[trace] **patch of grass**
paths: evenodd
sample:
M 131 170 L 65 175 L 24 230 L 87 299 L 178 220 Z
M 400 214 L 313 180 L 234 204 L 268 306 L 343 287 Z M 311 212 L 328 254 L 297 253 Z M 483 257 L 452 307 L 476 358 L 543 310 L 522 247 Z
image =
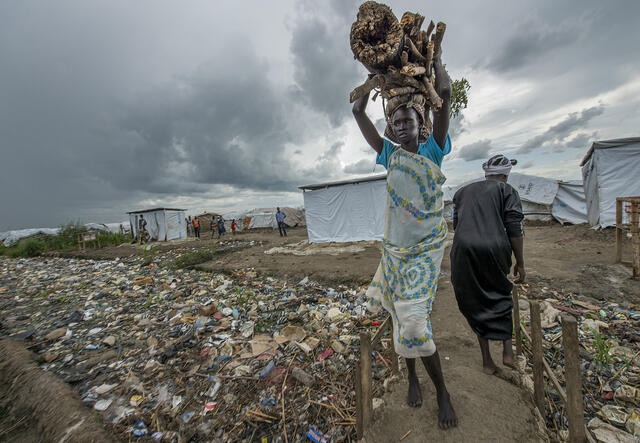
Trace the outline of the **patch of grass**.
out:
M 611 348 L 611 345 L 607 343 L 606 338 L 595 329 L 591 329 L 594 337 L 594 352 L 595 350 L 594 361 L 601 367 L 608 367 L 611 360 L 611 356 L 609 352 Z
M 143 259 L 142 265 L 144 266 L 148 266 L 153 262 L 156 255 L 156 251 L 152 248 L 148 250 L 147 251 L 146 247 L 141 247 L 140 250 L 140 254 Z
M 216 254 L 216 250 L 213 248 L 204 248 L 183 254 L 175 259 L 171 262 L 171 267 L 176 268 L 189 268 L 201 263 L 212 260 Z
M 19 240 L 16 244 L 8 247 L 0 246 L 0 255 L 12 257 L 32 257 L 41 255 L 45 252 L 54 250 L 63 251 L 77 248 L 78 235 L 87 232 L 86 228 L 78 222 L 70 222 L 61 226 L 58 235 L 50 235 L 40 234 Z M 101 247 L 118 245 L 122 243 L 129 242 L 129 236 L 125 234 L 101 232 L 98 235 Z

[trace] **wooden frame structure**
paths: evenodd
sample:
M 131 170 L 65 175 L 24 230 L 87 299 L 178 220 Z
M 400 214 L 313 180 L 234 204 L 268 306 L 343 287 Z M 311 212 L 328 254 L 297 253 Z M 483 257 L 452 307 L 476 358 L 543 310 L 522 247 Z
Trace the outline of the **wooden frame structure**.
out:
M 78 245 L 79 249 L 84 250 L 86 249 L 86 242 L 94 242 L 94 246 L 100 249 L 100 242 L 99 238 L 98 233 L 94 232 L 90 232 L 86 233 L 82 233 L 78 234 Z
M 564 352 L 565 366 L 566 393 L 544 357 L 543 340 L 540 312 L 540 305 L 537 301 L 529 300 L 531 320 L 530 324 L 531 336 L 520 321 L 519 310 L 519 297 L 517 287 L 513 288 L 513 316 L 515 324 L 516 354 L 521 356 L 523 338 L 529 342 L 531 347 L 534 384 L 534 402 L 542 417 L 545 417 L 545 397 L 544 372 L 555 388 L 566 407 L 566 416 L 568 421 L 569 443 L 582 442 L 596 443 L 585 424 L 581 376 L 580 372 L 579 343 L 576 318 L 567 314 L 561 315 L 562 335 L 562 343 Z
M 640 231 L 639 224 L 640 202 L 640 196 L 636 197 L 620 197 L 616 198 L 616 263 L 622 263 L 622 243 L 625 231 L 630 231 L 632 244 L 632 259 L 631 263 L 633 271 L 633 278 L 640 278 Z M 629 203 L 629 219 L 630 223 L 628 225 L 623 223 L 623 210 L 627 210 L 623 206 L 624 203 Z

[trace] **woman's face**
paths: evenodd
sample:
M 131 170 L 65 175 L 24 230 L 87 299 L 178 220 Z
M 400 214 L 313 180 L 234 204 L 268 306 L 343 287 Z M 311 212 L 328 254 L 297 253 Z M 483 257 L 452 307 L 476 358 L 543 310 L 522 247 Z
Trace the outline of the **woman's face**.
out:
M 417 112 L 412 108 L 407 108 L 406 106 L 402 106 L 395 111 L 392 116 L 392 130 L 398 141 L 404 145 L 417 141 L 419 134 L 419 118 Z

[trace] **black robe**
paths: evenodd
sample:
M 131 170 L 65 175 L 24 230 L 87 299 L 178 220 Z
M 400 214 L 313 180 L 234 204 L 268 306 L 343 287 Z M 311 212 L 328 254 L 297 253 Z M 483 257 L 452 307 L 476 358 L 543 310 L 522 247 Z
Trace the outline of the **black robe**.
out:
M 508 340 L 512 334 L 512 310 L 513 304 L 511 296 L 512 284 L 508 278 L 511 266 L 511 258 L 512 250 L 509 238 L 523 236 L 522 225 L 523 215 L 521 202 L 517 191 L 508 184 L 493 180 L 486 180 L 470 184 L 458 190 L 453 198 L 454 208 L 454 216 L 453 220 L 455 233 L 450 257 L 452 266 L 451 279 L 460 311 L 464 315 L 473 331 L 482 338 L 494 340 Z

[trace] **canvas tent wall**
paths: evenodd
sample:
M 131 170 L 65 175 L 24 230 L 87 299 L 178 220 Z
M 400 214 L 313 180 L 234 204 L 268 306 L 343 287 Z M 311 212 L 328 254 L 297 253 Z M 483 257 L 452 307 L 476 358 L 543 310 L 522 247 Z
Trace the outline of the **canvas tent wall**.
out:
M 558 190 L 552 206 L 552 216 L 562 224 L 566 223 L 577 224 L 587 223 L 586 202 L 582 180 L 574 180 L 572 181 L 563 181 L 559 182 Z
M 147 223 L 146 228 L 153 240 L 164 241 L 185 238 L 187 237 L 184 209 L 160 208 L 129 212 L 129 219 L 131 227 L 133 231 L 133 235 L 137 237 L 138 233 L 138 224 L 140 216 L 143 216 Z
M 523 211 L 527 220 L 535 220 L 548 221 L 552 220 L 552 206 L 559 187 L 559 181 L 543 177 L 517 173 L 511 173 L 508 179 L 508 183 L 518 191 L 522 203 Z M 444 216 L 451 223 L 453 215 L 453 197 L 459 188 L 474 182 L 484 180 L 484 177 L 479 177 L 464 183 L 457 187 L 445 187 L 443 190 L 445 202 Z
M 321 184 L 301 186 L 303 194 L 309 243 L 330 242 L 342 242 L 372 240 L 382 240 L 384 233 L 384 213 L 386 202 L 386 175 L 379 175 L 365 178 Z
M 507 182 L 518 191 L 526 220 L 550 221 L 554 218 L 561 223 L 570 223 L 577 224 L 586 222 L 586 211 L 584 195 L 581 189 L 581 181 L 561 181 L 539 176 L 517 173 L 511 173 Z M 451 223 L 453 215 L 453 197 L 458 189 L 476 181 L 484 180 L 483 176 L 456 187 L 447 187 L 443 189 L 445 204 L 444 217 Z
M 246 214 L 251 219 L 249 225 L 249 229 L 262 228 L 268 228 L 277 229 L 278 225 L 275 216 L 278 208 L 257 208 Z M 306 222 L 302 210 L 290 207 L 280 207 L 281 211 L 285 213 L 285 224 L 290 227 L 301 226 L 305 226 Z
M 606 227 L 615 225 L 616 197 L 623 197 L 640 196 L 640 137 L 635 137 L 594 142 L 581 163 L 588 220 L 592 226 Z

